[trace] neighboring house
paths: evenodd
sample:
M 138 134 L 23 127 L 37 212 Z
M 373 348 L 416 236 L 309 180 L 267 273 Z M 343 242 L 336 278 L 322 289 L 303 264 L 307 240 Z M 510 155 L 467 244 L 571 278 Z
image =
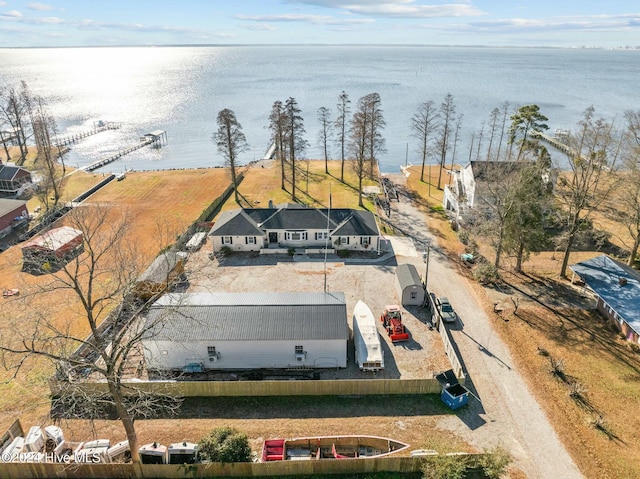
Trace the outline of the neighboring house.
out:
M 180 370 L 195 363 L 205 369 L 239 370 L 262 368 L 291 368 L 298 367 L 327 368 L 346 367 L 349 333 L 344 293 L 252 293 L 209 293 L 167 294 L 154 303 L 147 314 L 145 326 L 148 332 L 143 340 L 147 369 L 156 370 Z
M 185 253 L 175 252 L 168 251 L 158 256 L 136 281 L 134 288 L 134 292 L 137 297 L 147 300 L 154 296 L 163 292 L 173 283 L 177 280 L 184 271 Z
M 82 231 L 80 231 L 68 226 L 64 226 L 58 228 L 52 229 L 34 238 L 22 246 L 23 261 L 26 265 L 44 269 L 45 271 L 66 261 L 82 251 L 84 240 Z
M 618 327 L 628 340 L 640 344 L 640 274 L 628 266 L 618 262 L 605 255 L 602 255 L 570 266 L 575 275 L 579 276 L 582 280 L 597 296 L 597 309 Z
M 279 250 L 293 248 L 302 248 L 310 252 L 322 250 L 326 247 L 331 249 L 365 251 L 370 250 L 379 250 L 380 233 L 373 212 L 348 209 L 322 209 L 293 207 L 288 205 L 280 208 L 240 209 L 224 212 L 215 223 L 209 234 L 212 240 L 214 254 L 225 246 L 235 251 L 258 251 Z
M 0 196 L 16 196 L 24 185 L 32 183 L 32 177 L 30 172 L 23 167 L 11 165 L 0 165 Z
M 499 179 L 503 181 L 519 172 L 524 167 L 532 164 L 528 161 L 471 161 L 459 170 L 451 171 L 452 179 L 451 184 L 445 186 L 443 201 L 443 206 L 448 214 L 454 218 L 461 219 L 473 209 L 487 209 L 490 202 L 492 204 L 491 183 Z M 546 180 L 552 182 L 551 172 L 548 172 Z
M 410 264 L 400 264 L 396 270 L 396 286 L 400 302 L 404 306 L 411 305 L 415 305 L 419 306 L 423 304 L 425 299 L 425 291 L 420 277 L 415 266 Z
M 0 239 L 8 234 L 9 234 L 15 225 L 23 223 L 26 218 L 28 220 L 29 213 L 25 201 L 10 199 L 0 198 Z

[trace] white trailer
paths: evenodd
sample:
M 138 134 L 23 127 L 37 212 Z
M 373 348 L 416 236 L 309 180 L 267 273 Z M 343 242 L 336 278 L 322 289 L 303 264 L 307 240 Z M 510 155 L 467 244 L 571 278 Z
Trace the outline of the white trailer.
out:
M 356 361 L 360 370 L 365 371 L 375 371 L 384 369 L 384 354 L 382 350 L 378 331 L 376 325 L 374 316 L 369 307 L 363 301 L 358 301 L 354 309 L 353 320 L 353 325 Z

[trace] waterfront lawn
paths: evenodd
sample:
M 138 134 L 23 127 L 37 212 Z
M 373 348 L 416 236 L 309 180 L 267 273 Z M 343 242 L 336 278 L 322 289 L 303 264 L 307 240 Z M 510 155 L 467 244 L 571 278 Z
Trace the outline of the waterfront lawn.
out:
M 358 209 L 357 188 L 358 180 L 348 161 L 345 166 L 345 183 L 340 182 L 340 161 L 329 161 L 329 174 L 325 174 L 325 162 L 317 160 L 306 161 L 301 160 L 296 180 L 296 195 L 299 202 L 311 207 L 325 208 L 329 206 L 329 196 L 331 192 L 332 208 L 353 208 Z M 262 161 L 246 169 L 245 177 L 238 190 L 240 197 L 240 206 L 244 208 L 267 208 L 270 200 L 275 204 L 292 203 L 290 182 L 285 183 L 286 191 L 281 189 L 281 171 L 278 161 Z M 224 211 L 239 208 L 232 194 L 223 207 Z M 373 203 L 368 198 L 364 198 L 365 209 L 374 210 Z M 375 181 L 366 179 L 364 185 L 378 185 Z

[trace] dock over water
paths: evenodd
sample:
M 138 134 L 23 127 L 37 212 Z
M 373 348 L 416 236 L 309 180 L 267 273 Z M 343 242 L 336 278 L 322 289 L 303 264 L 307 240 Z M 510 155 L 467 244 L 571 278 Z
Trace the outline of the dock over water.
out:
M 566 154 L 574 156 L 578 153 L 571 147 L 562 142 L 560 137 L 554 136 L 550 136 L 544 133 L 535 130 L 530 132 L 530 136 L 537 139 L 544 141 L 552 146 L 556 149 Z
M 140 143 L 119 151 L 115 154 L 111 156 L 82 167 L 79 169 L 89 172 L 113 162 L 134 151 L 150 145 L 159 148 L 167 142 L 167 138 L 166 131 L 162 130 L 155 130 L 140 137 Z
M 109 122 L 99 121 L 94 123 L 93 128 L 89 130 L 71 135 L 66 136 L 59 138 L 57 138 L 53 145 L 57 148 L 73 144 L 84 138 L 91 136 L 104 131 L 113 130 L 121 128 L 122 123 L 114 122 Z

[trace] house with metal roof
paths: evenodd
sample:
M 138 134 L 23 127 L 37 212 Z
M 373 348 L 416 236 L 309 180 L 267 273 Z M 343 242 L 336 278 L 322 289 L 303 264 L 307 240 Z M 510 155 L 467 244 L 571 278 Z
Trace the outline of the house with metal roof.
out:
M 346 367 L 349 333 L 344 292 L 319 293 L 300 292 L 282 293 L 252 293 L 174 293 L 165 295 L 150 307 L 146 317 L 145 328 L 147 332 L 142 340 L 147 368 L 151 370 L 182 370 L 196 364 L 196 369 L 237 370 L 268 368 L 293 368 L 297 367 L 322 368 Z
M 400 264 L 396 269 L 396 288 L 400 301 L 403 306 L 412 305 L 420 306 L 424 304 L 425 296 L 425 290 L 420 277 L 415 266 L 411 264 Z
M 580 277 L 587 287 L 593 291 L 597 298 L 597 309 L 617 326 L 629 341 L 640 343 L 640 274 L 628 266 L 616 261 L 606 255 L 602 255 L 570 266 L 574 274 Z
M 368 211 L 349 209 L 322 209 L 293 207 L 286 205 L 279 208 L 240 209 L 224 212 L 213 226 L 209 234 L 212 240 L 214 254 L 225 246 L 235 251 L 286 252 L 288 248 L 303 249 L 308 253 L 339 249 L 360 251 L 379 250 L 380 232 L 373 213 Z

